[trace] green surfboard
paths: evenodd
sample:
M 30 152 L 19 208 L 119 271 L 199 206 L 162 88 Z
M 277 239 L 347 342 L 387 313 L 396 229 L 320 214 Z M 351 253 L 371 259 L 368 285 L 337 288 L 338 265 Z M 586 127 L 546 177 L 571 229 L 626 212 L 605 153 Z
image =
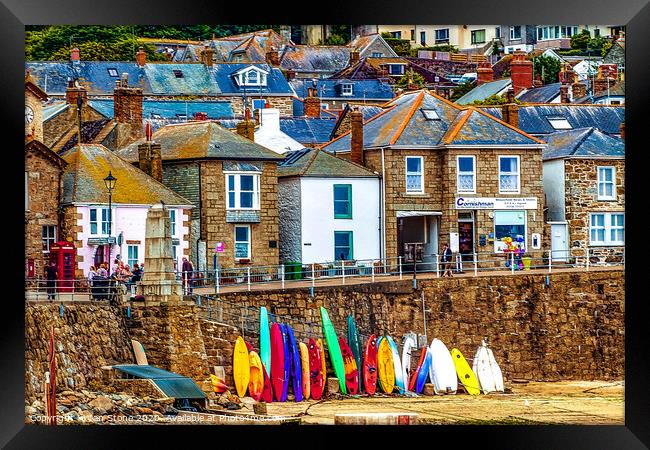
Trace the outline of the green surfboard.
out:
M 347 324 L 348 328 L 347 330 L 348 334 L 348 338 L 347 340 L 354 357 L 357 366 L 359 385 L 359 392 L 363 392 L 363 372 L 362 359 L 363 351 L 355 321 L 351 314 L 350 316 L 349 314 Z
M 322 320 L 324 338 L 326 342 L 332 365 L 339 382 L 341 393 L 347 394 L 345 382 L 345 376 L 344 365 L 342 355 L 335 330 L 331 322 L 327 312 L 324 307 L 320 307 L 320 311 Z
M 271 359 L 270 336 L 267 310 L 263 305 L 260 309 L 260 328 L 259 332 L 260 338 L 260 357 L 263 365 L 269 377 L 271 373 Z

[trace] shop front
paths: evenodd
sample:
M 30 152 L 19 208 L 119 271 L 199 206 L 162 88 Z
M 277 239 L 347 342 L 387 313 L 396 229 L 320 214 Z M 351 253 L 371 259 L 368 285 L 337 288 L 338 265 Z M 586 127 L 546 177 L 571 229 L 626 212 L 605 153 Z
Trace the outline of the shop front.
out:
M 442 213 L 437 211 L 397 211 L 398 241 L 398 255 L 402 257 L 402 261 L 406 264 L 421 263 L 432 263 L 435 259 L 435 255 L 438 251 L 438 240 L 439 218 Z

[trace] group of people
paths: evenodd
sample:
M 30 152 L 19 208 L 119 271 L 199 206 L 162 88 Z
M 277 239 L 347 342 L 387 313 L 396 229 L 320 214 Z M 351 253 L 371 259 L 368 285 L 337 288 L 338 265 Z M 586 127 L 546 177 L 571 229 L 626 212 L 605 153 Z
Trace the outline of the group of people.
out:
M 109 274 L 109 265 L 105 261 L 96 267 L 94 266 L 89 267 L 88 282 L 92 295 L 93 299 L 105 299 L 108 294 L 108 289 L 111 279 L 122 285 L 128 290 L 138 281 L 140 281 L 144 272 L 144 264 L 135 263 L 132 271 L 130 266 L 119 259 L 115 259 L 113 267 Z

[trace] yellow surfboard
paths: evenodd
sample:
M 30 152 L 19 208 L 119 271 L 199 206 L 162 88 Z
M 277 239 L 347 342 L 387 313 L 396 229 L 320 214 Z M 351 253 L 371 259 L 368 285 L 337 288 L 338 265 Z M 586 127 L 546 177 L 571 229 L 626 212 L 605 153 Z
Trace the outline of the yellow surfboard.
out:
M 453 348 L 451 353 L 455 368 L 459 379 L 469 394 L 474 396 L 479 395 L 481 391 L 479 383 L 474 373 L 466 360 L 462 354 L 457 348 Z
M 264 374 L 260 357 L 254 350 L 249 353 L 250 371 L 250 377 L 248 385 L 249 395 L 257 401 L 261 399 L 264 387 Z
M 310 396 L 310 372 L 309 357 L 308 348 L 306 344 L 300 341 L 299 345 L 302 373 L 302 381 L 303 399 L 308 400 Z
M 386 393 L 391 394 L 395 386 L 395 375 L 392 351 L 389 343 L 387 339 L 382 338 L 378 350 L 378 355 L 377 355 L 379 379 L 382 390 Z
M 327 378 L 326 359 L 323 344 L 321 338 L 317 339 L 317 344 L 319 348 L 321 356 L 322 363 L 323 377 L 323 386 L 327 387 L 327 382 L 326 384 Z M 326 393 L 326 389 L 324 387 L 324 394 Z
M 250 366 L 249 353 L 243 337 L 239 336 L 236 341 L 234 348 L 233 363 L 233 378 L 237 393 L 239 397 L 243 397 L 247 390 L 250 379 Z

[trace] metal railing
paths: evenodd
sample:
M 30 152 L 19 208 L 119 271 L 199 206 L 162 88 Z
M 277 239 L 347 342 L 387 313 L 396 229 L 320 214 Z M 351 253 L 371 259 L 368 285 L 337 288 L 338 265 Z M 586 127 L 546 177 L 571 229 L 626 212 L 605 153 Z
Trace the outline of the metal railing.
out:
M 25 301 L 32 301 L 102 301 L 106 302 L 115 301 L 121 301 L 125 297 L 135 295 L 135 283 L 127 283 L 108 278 L 96 277 L 90 283 L 87 279 L 53 280 L 49 280 L 45 278 L 36 277 L 25 279 Z

